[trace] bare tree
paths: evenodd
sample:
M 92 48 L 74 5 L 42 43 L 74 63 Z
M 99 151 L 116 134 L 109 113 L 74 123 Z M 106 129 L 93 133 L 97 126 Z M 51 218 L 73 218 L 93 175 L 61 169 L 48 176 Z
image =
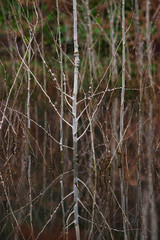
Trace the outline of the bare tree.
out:
M 124 239 L 127 240 L 127 236 L 126 221 L 126 213 L 125 198 L 124 185 L 123 160 L 123 154 L 122 150 L 124 133 L 124 107 L 125 89 L 125 64 L 126 60 L 125 53 L 125 45 L 126 41 L 125 36 L 125 0 L 122 0 L 122 43 L 123 47 L 122 60 L 122 85 L 121 100 L 120 119 L 120 135 L 119 142 L 120 140 L 119 147 L 119 169 L 120 177 L 121 195 L 122 212 L 123 218 L 123 223 L 124 235 Z

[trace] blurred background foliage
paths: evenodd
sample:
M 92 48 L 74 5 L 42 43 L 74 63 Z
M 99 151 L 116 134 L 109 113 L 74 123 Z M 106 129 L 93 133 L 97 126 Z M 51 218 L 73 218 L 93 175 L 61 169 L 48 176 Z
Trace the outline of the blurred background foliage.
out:
M 20 225 L 24 226 L 24 235 L 30 229 L 28 195 L 29 190 L 27 174 L 28 165 L 26 141 L 30 138 L 29 150 L 32 160 L 32 168 L 31 172 L 32 182 L 33 214 L 33 223 L 36 235 L 46 223 L 55 207 L 60 201 L 60 189 L 59 178 L 55 180 L 61 172 L 60 161 L 59 140 L 59 117 L 31 74 L 31 104 L 30 108 L 31 120 L 31 130 L 27 129 L 27 119 L 26 115 L 27 101 L 27 75 L 28 71 L 25 65 L 20 65 L 34 31 L 34 37 L 31 44 L 31 58 L 28 64 L 29 52 L 24 60 L 39 83 L 44 89 L 46 84 L 46 92 L 56 107 L 60 112 L 61 94 L 57 87 L 60 83 L 61 74 L 60 59 L 60 51 L 57 20 L 56 0 L 39 0 L 35 1 L 17 0 L 0 0 L 0 77 L 1 87 L 0 91 L 1 113 L 2 117 L 5 106 L 10 90 L 14 84 L 8 104 L 6 113 L 7 117 L 2 128 L 0 140 L 0 167 L 10 200 L 12 208 Z M 118 144 L 120 99 L 122 80 L 122 51 L 121 2 L 117 0 L 89 0 L 90 21 L 92 32 L 89 36 L 88 14 L 85 0 L 80 0 L 78 4 L 78 35 L 80 62 L 79 69 L 79 87 L 78 100 L 87 99 L 78 104 L 78 113 L 80 114 L 88 103 L 91 95 L 91 78 L 93 82 L 92 90 L 96 92 L 92 99 L 90 105 L 90 113 L 94 112 L 101 97 L 100 93 L 108 89 L 95 115 L 94 120 L 94 140 L 98 174 L 97 181 L 97 202 L 106 219 L 113 230 L 114 239 L 123 239 L 123 233 L 113 229 L 122 229 L 122 223 L 121 210 L 115 202 L 108 183 L 112 183 L 114 174 L 114 190 L 118 200 L 120 201 L 118 166 L 117 160 L 115 160 L 114 172 L 110 162 L 112 151 L 111 152 L 113 140 Z M 140 96 L 140 84 L 139 63 L 137 57 L 137 30 L 135 24 L 135 0 L 126 0 L 126 7 L 126 82 L 125 105 L 125 124 L 126 128 L 123 153 L 127 162 L 124 163 L 126 193 L 128 190 L 128 204 L 127 215 L 130 222 L 131 230 L 128 230 L 130 239 L 135 239 L 136 219 L 135 211 L 136 207 L 137 179 L 137 157 Z M 160 166 L 158 160 L 160 155 L 159 148 L 160 129 L 159 124 L 160 59 L 160 0 L 151 1 L 150 8 L 150 29 L 152 46 L 151 67 L 154 85 L 154 94 L 152 93 L 147 75 L 148 66 L 147 57 L 146 30 L 146 0 L 139 0 L 139 37 L 143 47 L 143 107 L 142 111 L 144 119 L 142 159 L 142 185 L 147 186 L 147 134 L 149 126 L 148 99 L 153 98 L 154 149 L 156 149 L 153 155 L 153 180 L 158 216 L 160 216 L 159 195 L 160 186 L 159 175 Z M 74 71 L 73 34 L 73 18 L 72 1 L 59 1 L 61 39 L 63 56 L 63 67 L 65 75 L 67 94 L 72 95 Z M 91 144 L 90 133 L 89 129 L 79 143 L 79 176 L 93 192 L 94 172 L 91 166 Z M 5 240 L 14 239 L 21 240 L 6 197 L 1 183 L 0 188 L 0 205 L 1 209 L 0 226 L 0 238 Z M 65 196 L 72 190 L 72 141 L 71 129 L 64 123 L 64 144 L 70 148 L 64 148 L 64 168 Z M 100 219 L 100 212 L 95 209 L 95 221 L 100 229 L 94 231 L 94 239 L 109 239 L 109 232 L 104 225 L 104 221 Z M 54 236 L 52 231 L 58 232 L 62 231 L 62 213 L 60 207 L 51 222 L 46 226 L 45 232 Z M 112 66 L 112 56 L 111 23 L 113 19 L 113 37 L 115 41 L 117 74 L 115 78 Z M 80 188 L 80 196 L 90 211 L 92 208 L 92 200 L 83 185 Z M 88 114 L 85 110 L 79 121 L 79 136 L 83 133 L 88 124 Z M 87 239 L 90 222 L 79 221 L 82 227 L 82 239 Z M 64 101 L 64 114 L 67 121 L 72 124 L 72 115 Z M 114 130 L 113 121 L 114 99 L 118 99 L 116 126 Z M 71 212 L 73 200 L 70 196 L 65 203 L 67 217 Z M 93 64 L 90 71 L 89 48 L 94 57 Z M 85 219 L 90 215 L 80 206 L 80 213 Z M 46 186 L 50 185 L 42 198 L 40 194 Z M 45 184 L 44 180 L 44 164 L 46 169 Z M 88 46 L 91 37 L 92 46 Z M 25 206 L 22 211 L 16 211 L 22 207 Z M 44 116 L 47 112 L 47 121 Z M 112 208 L 116 210 L 113 215 Z M 73 233 L 71 231 L 70 240 Z

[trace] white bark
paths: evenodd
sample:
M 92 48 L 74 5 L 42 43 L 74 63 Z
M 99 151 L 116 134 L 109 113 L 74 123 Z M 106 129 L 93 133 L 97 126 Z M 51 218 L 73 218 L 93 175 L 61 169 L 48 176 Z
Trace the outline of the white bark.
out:
M 74 220 L 76 235 L 76 240 L 80 240 L 80 231 L 79 227 L 78 210 L 78 161 L 77 142 L 77 129 L 78 125 L 77 114 L 77 103 L 78 83 L 78 74 L 79 60 L 78 43 L 77 24 L 77 0 L 73 0 L 73 7 L 74 27 L 74 58 L 75 56 L 74 63 L 74 79 L 73 96 L 72 105 L 73 125 L 73 131 L 72 129 L 73 137 L 73 154 L 74 174 L 74 183 L 73 187 L 74 193 Z

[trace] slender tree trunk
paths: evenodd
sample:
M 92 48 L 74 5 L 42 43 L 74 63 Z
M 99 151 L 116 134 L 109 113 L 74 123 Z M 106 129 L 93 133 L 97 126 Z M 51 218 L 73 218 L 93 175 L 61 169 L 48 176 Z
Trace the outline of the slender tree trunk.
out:
M 43 160 L 44 158 L 43 163 L 43 188 L 45 191 L 46 185 L 46 152 L 47 138 L 46 131 L 44 131 L 43 148 Z M 44 52 L 44 38 L 43 29 L 44 25 L 43 14 L 42 9 L 39 9 L 40 16 L 41 22 L 41 48 L 43 59 L 45 59 Z M 43 74 L 43 87 L 45 92 L 47 92 L 47 85 L 46 74 L 46 70 L 45 65 L 43 60 L 42 64 Z M 47 129 L 47 112 L 46 107 L 45 105 L 44 116 L 44 128 Z M 43 6 L 43 0 L 41 0 L 41 6 Z M 46 104 L 46 101 L 45 102 Z
M 108 11 L 109 13 L 109 18 L 110 30 L 111 50 L 111 57 L 115 56 L 113 59 L 111 66 L 112 83 L 113 87 L 116 82 L 117 82 L 118 78 L 117 60 L 117 58 L 115 55 L 116 49 L 116 43 L 117 37 L 116 26 L 115 28 L 116 22 L 115 17 L 117 17 L 118 18 L 117 22 L 119 20 L 119 14 L 118 7 L 120 7 L 111 0 L 110 2 L 110 6 Z M 118 13 L 118 17 L 117 15 Z
M 95 56 L 93 45 L 93 35 L 92 26 L 90 10 L 89 6 L 89 2 L 90 1 L 86 0 L 85 3 L 87 15 L 87 19 L 88 31 L 87 35 L 88 45 L 89 61 L 90 70 L 91 78 L 90 84 L 93 90 L 93 79 L 96 79 L 97 77 L 96 69 Z
M 150 26 L 150 16 L 149 12 L 150 0 L 146 0 L 146 37 L 147 51 L 148 65 L 147 70 L 148 68 L 148 76 L 151 87 L 153 88 L 153 83 L 151 70 L 151 66 L 152 52 L 151 34 L 150 31 L 151 31 Z
M 75 56 L 74 63 L 74 84 L 72 102 L 72 106 L 73 126 L 73 154 L 74 174 L 74 183 L 73 187 L 74 193 L 74 220 L 76 235 L 76 240 L 80 240 L 80 231 L 79 226 L 78 200 L 78 158 L 77 139 L 77 130 L 78 126 L 77 111 L 77 104 L 78 84 L 78 76 L 79 58 L 78 43 L 77 24 L 77 0 L 73 0 L 73 7 L 74 27 L 74 58 Z
M 154 150 L 153 143 L 153 108 L 154 92 L 154 88 L 152 75 L 151 66 L 152 51 L 151 38 L 150 18 L 149 8 L 150 4 L 150 0 L 146 0 L 146 38 L 147 48 L 148 68 L 148 79 L 151 87 L 152 87 L 148 97 L 149 99 L 149 118 L 150 120 L 148 138 L 148 185 L 149 197 L 150 205 L 151 233 L 151 240 L 158 240 L 158 234 L 157 215 L 155 201 L 154 197 L 153 180 L 152 172 L 153 170 L 153 148 Z
M 34 238 L 33 221 L 33 214 L 32 197 L 32 187 L 31 170 L 31 157 L 29 147 L 30 149 L 30 144 L 29 133 L 31 125 L 30 114 L 30 98 L 31 86 L 31 82 L 30 71 L 28 71 L 27 74 L 27 84 L 28 82 L 27 91 L 27 129 L 28 132 L 27 137 L 27 146 L 28 164 L 28 174 L 29 192 L 29 205 L 30 209 L 29 214 L 30 221 L 31 233 L 31 239 L 33 240 Z M 30 44 L 28 51 L 28 69 L 30 69 L 31 53 L 31 46 Z M 28 23 L 29 31 L 29 37 L 31 40 L 32 36 L 32 31 L 30 23 Z M 28 1 L 29 0 L 27 0 L 26 4 L 27 8 L 27 16 L 29 20 L 29 18 Z
M 124 124 L 124 106 L 125 88 L 125 60 L 126 62 L 125 53 L 125 14 L 125 0 L 122 0 L 122 42 L 123 46 L 122 53 L 122 85 L 121 100 L 120 119 L 120 133 L 119 156 L 119 170 L 120 178 L 121 196 L 121 200 L 123 221 L 124 239 L 127 240 L 127 236 L 126 221 L 126 215 L 125 198 L 124 185 L 124 181 L 123 162 L 123 154 L 122 150 L 123 144 Z
M 153 115 L 153 109 L 152 100 L 150 100 L 149 103 L 149 113 L 150 121 L 148 139 L 148 184 L 150 208 L 151 230 L 151 240 L 158 240 L 158 233 L 157 218 L 157 214 L 156 210 L 154 193 L 153 182 L 153 173 L 152 175 L 153 167 L 153 148 L 154 150 L 153 143 L 153 121 L 152 123 Z
M 110 31 L 111 47 L 111 59 L 114 55 L 113 61 L 111 66 L 112 86 L 113 88 L 117 82 L 118 78 L 117 60 L 117 56 L 115 54 L 116 50 L 116 46 L 117 34 L 115 26 L 116 22 L 115 18 L 117 15 L 116 16 L 118 6 L 116 3 L 111 0 L 108 12 L 109 16 Z M 112 166 L 112 186 L 114 194 L 116 189 L 115 184 L 115 172 L 117 161 L 116 163 L 117 155 L 116 153 L 115 155 L 116 150 L 116 146 L 118 142 L 117 123 L 117 119 L 118 103 L 118 99 L 116 95 L 113 100 L 112 111 L 112 133 L 111 150 L 112 156 L 114 155 Z M 113 221 L 113 225 L 115 228 L 116 217 L 116 213 L 115 215 L 116 209 L 116 202 L 114 196 L 113 198 L 113 215 L 114 213 Z M 118 16 L 120 12 L 121 11 L 118 11 Z
M 143 240 L 147 240 L 148 238 L 148 214 L 149 208 L 148 193 L 148 189 L 144 191 L 143 192 L 143 196 L 142 203 L 143 201 L 142 208 L 142 221 L 141 226 L 142 224 L 141 239 Z
M 91 117 L 89 116 L 90 127 L 91 137 L 91 145 L 92 159 L 93 163 L 92 163 L 94 171 L 94 188 L 93 197 L 92 212 L 92 218 L 91 227 L 88 239 L 91 240 L 93 235 L 94 220 L 95 214 L 95 208 L 96 200 L 97 184 L 97 166 L 95 153 L 94 140 L 93 127 L 93 123 Z M 90 170 L 91 172 L 91 169 Z
M 65 239 L 65 216 L 64 199 L 64 175 L 63 177 L 64 169 L 64 159 L 63 142 L 63 124 L 64 106 L 64 97 L 63 86 L 64 82 L 63 77 L 64 79 L 63 64 L 63 56 L 62 52 L 61 35 L 60 26 L 59 11 L 59 7 L 58 0 L 56 0 L 57 14 L 57 19 L 58 29 L 59 39 L 60 57 L 59 57 L 61 73 L 61 84 L 60 82 L 61 88 L 61 109 L 60 126 L 60 146 L 61 164 L 61 176 L 60 181 L 61 193 L 61 197 L 62 213 L 63 231 L 63 236 Z
M 143 127 L 142 123 L 143 119 L 142 106 L 143 88 L 142 83 L 143 85 L 143 70 L 144 66 L 143 61 L 143 44 L 140 38 L 140 34 L 139 17 L 139 11 L 138 0 L 135 0 L 135 6 L 136 14 L 135 25 L 136 35 L 137 49 L 136 54 L 137 56 L 138 68 L 140 79 L 140 88 L 139 86 L 140 92 L 139 112 L 138 133 L 138 149 L 137 168 L 137 176 L 138 188 L 137 193 L 136 212 L 136 229 L 135 240 L 138 239 L 139 239 L 140 234 L 139 231 L 140 226 L 142 226 L 142 197 L 141 180 L 141 176 L 142 148 L 142 135 Z

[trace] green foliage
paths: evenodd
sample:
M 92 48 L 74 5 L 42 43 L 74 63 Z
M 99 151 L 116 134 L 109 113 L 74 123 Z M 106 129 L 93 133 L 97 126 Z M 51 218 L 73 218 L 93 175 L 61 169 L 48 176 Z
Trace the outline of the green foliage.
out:
M 131 1 L 126 1 L 125 4 L 125 10 L 131 12 L 132 12 L 133 8 L 133 0 L 129 0 Z

